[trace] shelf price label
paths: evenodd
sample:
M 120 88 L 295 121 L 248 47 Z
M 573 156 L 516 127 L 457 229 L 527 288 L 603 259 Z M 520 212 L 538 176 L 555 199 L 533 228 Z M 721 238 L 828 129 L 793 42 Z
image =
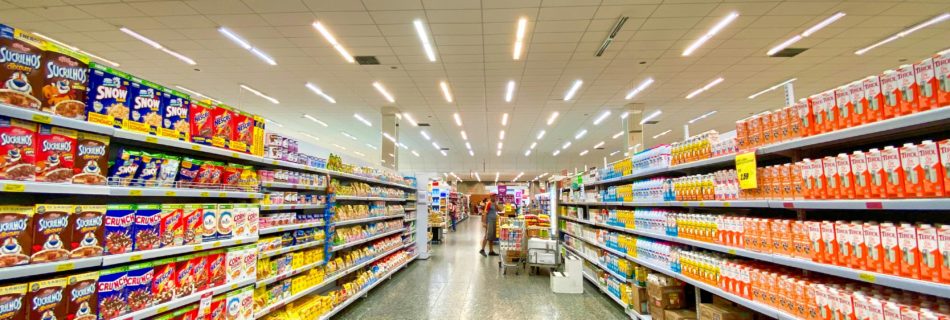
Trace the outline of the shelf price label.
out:
M 862 280 L 870 283 L 874 283 L 876 282 L 876 278 L 873 274 L 865 273 L 860 273 L 858 277 Z
M 50 124 L 52 120 L 50 116 L 46 115 L 37 114 L 33 114 L 31 118 L 35 122 L 37 122 L 45 124 Z
M 133 190 L 129 190 L 129 196 L 141 196 L 142 194 L 142 190 L 140 189 L 131 189 Z
M 158 141 L 156 137 L 146 137 L 145 141 L 149 143 L 157 143 Z
M 75 269 L 75 264 L 73 263 L 66 263 L 58 265 L 57 265 L 55 270 L 56 272 L 67 271 Z
M 735 157 L 736 169 L 741 189 L 753 189 L 757 188 L 756 165 L 755 151 L 739 154 Z
M 3 184 L 3 191 L 6 192 L 24 192 L 25 190 L 25 186 L 24 184 L 16 183 L 5 183 L 7 184 Z

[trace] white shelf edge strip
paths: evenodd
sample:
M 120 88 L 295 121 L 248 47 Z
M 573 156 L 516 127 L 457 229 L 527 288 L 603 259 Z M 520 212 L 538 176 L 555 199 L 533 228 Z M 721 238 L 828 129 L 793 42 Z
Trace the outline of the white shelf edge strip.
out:
M 406 228 L 398 228 L 400 229 L 393 230 L 359 240 L 332 247 L 330 251 L 333 252 L 337 251 L 351 247 L 374 240 L 400 232 L 404 231 Z
M 281 232 L 286 231 L 302 229 L 318 227 L 323 227 L 325 224 L 321 221 L 322 222 L 317 222 L 298 224 L 294 224 L 278 226 L 261 229 L 259 230 L 259 234 L 262 235 Z
M 313 247 L 324 244 L 325 240 L 321 240 L 319 241 L 314 241 L 306 243 L 279 249 L 261 253 L 260 252 L 259 257 L 270 257 L 290 252 L 302 249 Z
M 177 246 L 143 251 L 137 251 L 126 253 L 102 256 L 102 266 L 108 266 L 139 261 L 179 255 L 192 252 L 208 250 L 233 246 L 238 245 L 254 243 L 258 240 L 258 236 L 254 236 L 207 242 L 201 244 Z
M 325 205 L 298 204 L 291 204 L 269 205 L 263 205 L 262 203 L 261 208 L 262 211 L 283 210 L 288 210 L 311 209 L 318 209 L 325 208 Z
M 339 195 L 335 197 L 338 200 L 362 201 L 384 201 L 399 202 L 406 200 L 403 198 L 395 198 L 377 197 L 351 196 L 343 195 Z
M 765 200 L 701 201 L 646 201 L 624 202 L 563 202 L 558 205 L 575 206 L 605 206 L 628 207 L 721 207 L 754 208 L 803 209 L 863 210 L 950 210 L 950 198 L 916 198 L 912 199 L 842 199 L 820 200 Z
M 383 275 L 378 277 L 376 281 L 367 287 L 362 289 L 357 293 L 348 298 L 342 304 L 338 305 L 328 313 L 320 316 L 320 320 L 328 319 L 347 307 L 355 301 L 365 295 L 374 288 L 405 267 L 416 258 L 412 257 L 399 266 Z
M 390 215 L 373 217 L 357 219 L 348 220 L 333 222 L 331 223 L 335 226 L 341 226 L 355 224 L 359 224 L 369 222 L 379 221 L 384 220 L 402 217 L 403 219 L 405 215 Z
M 280 182 L 262 182 L 260 186 L 267 188 L 295 189 L 300 190 L 320 191 L 326 189 L 326 186 L 319 186 L 299 184 L 288 183 Z
M 50 274 L 56 272 L 71 271 L 71 270 L 95 267 L 102 265 L 103 257 L 95 257 L 37 264 L 31 264 L 7 267 L 0 269 L 0 280 L 12 279 L 43 274 Z

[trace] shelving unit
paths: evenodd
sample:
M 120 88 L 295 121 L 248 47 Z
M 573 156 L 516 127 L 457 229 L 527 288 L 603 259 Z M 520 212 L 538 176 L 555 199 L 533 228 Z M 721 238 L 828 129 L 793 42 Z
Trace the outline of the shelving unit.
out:
M 406 215 L 389 215 L 385 216 L 381 216 L 349 220 L 340 221 L 332 222 L 336 226 L 340 226 L 373 222 L 391 219 L 398 218 L 404 218 Z
M 133 320 L 147 319 L 166 312 L 170 310 L 173 310 L 189 304 L 198 303 L 204 295 L 209 293 L 215 295 L 225 293 L 240 288 L 246 287 L 254 284 L 254 279 L 246 279 L 197 292 L 187 296 L 174 299 L 168 302 L 160 304 L 134 312 L 124 315 L 118 318 L 125 319 L 135 319 Z
M 281 232 L 286 231 L 311 228 L 322 227 L 325 225 L 321 220 L 321 222 L 317 222 L 297 224 L 286 225 L 264 228 L 259 230 L 259 234 L 262 235 Z
M 393 230 L 382 233 L 366 238 L 351 242 L 335 246 L 330 249 L 330 252 L 333 252 L 345 249 L 361 244 L 365 243 L 388 236 L 393 234 L 400 233 L 406 229 L 404 227 L 399 229 Z

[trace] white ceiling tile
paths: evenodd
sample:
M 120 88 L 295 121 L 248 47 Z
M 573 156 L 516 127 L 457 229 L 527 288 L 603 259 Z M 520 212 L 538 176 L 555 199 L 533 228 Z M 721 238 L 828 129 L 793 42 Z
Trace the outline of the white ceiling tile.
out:
M 333 25 L 343 25 L 366 24 L 374 24 L 373 21 L 368 12 L 343 11 L 339 12 L 328 12 L 320 11 L 315 13 L 317 15 L 317 19 L 327 26 L 328 29 L 333 30 Z
M 203 14 L 248 14 L 255 12 L 241 2 L 229 0 L 186 0 L 185 3 L 194 9 Z
M 483 22 L 507 22 L 516 23 L 520 18 L 524 17 L 528 19 L 530 25 L 537 17 L 539 9 L 537 8 L 519 8 L 515 9 L 483 9 Z
M 452 24 L 430 24 L 430 30 L 433 35 L 480 35 L 482 32 L 482 26 L 478 23 L 456 23 Z
M 535 8 L 540 7 L 541 0 L 482 0 L 482 7 L 485 9 L 512 8 Z
M 259 14 L 235 14 L 233 15 L 207 15 L 208 18 L 219 25 L 229 27 L 244 27 L 267 26 L 269 25 Z
M 120 3 L 115 3 L 111 4 L 96 4 L 78 5 L 76 7 L 93 16 L 102 18 L 109 17 L 126 17 L 143 16 L 145 14 L 129 5 Z
M 350 1 L 328 0 L 303 0 L 304 4 L 313 11 L 361 11 L 365 10 L 361 1 Z
M 166 16 L 156 17 L 153 19 L 157 20 L 168 28 L 216 28 L 218 24 L 203 16 L 197 15 L 195 16 Z M 95 27 L 93 24 L 89 27 Z
M 50 20 L 61 20 L 84 19 L 93 18 L 93 16 L 86 12 L 71 6 L 58 6 L 54 7 L 40 7 L 27 9 L 27 11 L 34 14 Z
M 477 23 L 480 25 L 482 20 L 481 10 L 426 10 L 426 19 L 430 24 L 437 23 Z
M 419 0 L 362 0 L 364 6 L 368 11 L 391 10 L 419 10 L 423 9 L 422 2 Z
M 567 20 L 588 19 L 592 19 L 594 15 L 597 11 L 598 7 L 594 6 L 586 6 L 582 7 L 541 7 L 538 20 Z
M 453 9 L 480 9 L 481 5 L 479 1 L 465 0 L 423 0 L 424 7 L 428 10 Z
M 703 17 L 708 15 L 717 5 L 715 4 L 703 3 L 681 4 L 665 4 L 661 5 L 652 13 L 651 18 L 682 17 Z
M 398 11 L 371 11 L 370 14 L 376 24 L 399 24 L 412 23 L 413 20 L 420 19 L 426 22 L 426 13 L 422 10 L 400 10 Z
M 774 8 L 768 13 L 771 15 L 820 15 L 826 13 L 834 13 L 829 11 L 836 5 L 834 2 L 783 2 Z

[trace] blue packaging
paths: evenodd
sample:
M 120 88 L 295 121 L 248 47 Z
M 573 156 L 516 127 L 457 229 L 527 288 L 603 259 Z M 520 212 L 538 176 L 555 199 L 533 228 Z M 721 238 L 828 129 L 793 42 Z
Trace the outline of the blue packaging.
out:
M 153 299 L 151 291 L 151 286 L 153 278 L 153 265 L 150 261 L 129 266 L 126 275 L 125 283 L 126 281 L 125 293 L 131 313 L 151 306 L 153 303 Z
M 161 90 L 150 83 L 144 80 L 135 77 L 131 77 L 129 96 L 130 101 L 129 106 L 130 111 L 129 118 L 123 122 L 122 129 L 153 135 L 157 135 L 158 130 L 161 126 L 162 118 L 161 111 L 161 100 L 160 98 Z
M 134 239 L 132 235 L 132 228 L 135 218 L 135 205 L 128 205 L 112 204 L 107 206 L 107 210 L 104 219 L 104 245 L 105 254 L 118 254 L 132 252 L 134 245 Z
M 128 270 L 128 266 L 123 266 L 101 271 L 97 285 L 98 291 L 98 307 L 100 319 L 114 319 L 129 312 L 129 308 L 125 291 L 126 285 L 126 275 Z
M 134 186 L 138 186 L 153 187 L 157 185 L 160 171 L 165 159 L 160 156 L 151 154 L 147 152 L 141 152 L 140 155 L 141 163 L 134 177 L 132 184 Z
M 184 157 L 181 161 L 179 165 L 179 169 L 178 174 L 176 180 L 181 187 L 192 187 L 192 184 L 196 179 L 201 166 L 202 162 L 201 160 L 196 160 L 188 157 Z
M 189 111 L 191 103 L 188 95 L 168 88 L 163 88 L 162 101 L 161 105 L 164 110 L 162 112 L 163 119 L 159 134 L 161 136 L 184 141 L 190 142 L 190 134 Z
M 141 204 L 136 206 L 133 228 L 133 234 L 134 242 L 133 251 L 142 251 L 160 248 L 160 240 L 161 204 Z
M 130 79 L 129 75 L 94 62 L 89 63 L 90 68 L 86 108 L 88 121 L 94 123 L 117 128 L 121 128 L 123 124 L 129 115 L 129 91 Z
M 109 185 L 124 186 L 132 186 L 135 176 L 142 164 L 141 153 L 142 152 L 123 149 L 119 152 L 119 155 L 109 169 Z

